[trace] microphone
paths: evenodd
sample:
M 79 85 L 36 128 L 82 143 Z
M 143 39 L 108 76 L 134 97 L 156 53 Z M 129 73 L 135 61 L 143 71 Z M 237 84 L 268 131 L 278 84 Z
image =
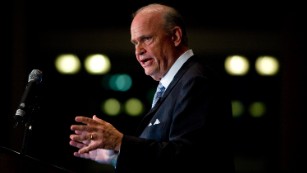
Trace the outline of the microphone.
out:
M 38 84 L 41 83 L 42 79 L 42 71 L 41 71 L 37 69 L 33 69 L 29 75 L 28 78 L 28 82 L 25 89 L 23 94 L 19 105 L 14 116 L 15 121 L 16 119 L 16 125 L 14 126 L 17 126 L 19 122 L 22 122 L 26 116 L 27 112 L 33 105 L 31 105 L 31 101 L 34 101 L 32 100 L 31 100 L 34 96 L 33 92 Z

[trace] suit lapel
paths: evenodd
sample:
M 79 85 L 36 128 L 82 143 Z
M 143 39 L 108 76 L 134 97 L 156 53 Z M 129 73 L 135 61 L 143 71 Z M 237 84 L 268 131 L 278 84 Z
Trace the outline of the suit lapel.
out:
M 144 129 L 149 123 L 152 118 L 157 111 L 160 106 L 164 101 L 172 90 L 176 85 L 181 78 L 183 74 L 188 70 L 191 65 L 193 61 L 192 60 L 192 56 L 187 62 L 183 64 L 183 65 L 178 72 L 174 77 L 174 78 L 168 87 L 165 91 L 163 95 L 158 101 L 154 107 L 150 109 L 150 111 L 145 115 L 137 129 L 136 133 L 138 134 L 136 135 L 140 135 Z
M 157 106 L 158 108 L 160 105 L 165 99 L 173 89 L 179 81 L 184 74 L 190 67 L 193 64 L 192 57 L 188 59 L 183 65 L 174 77 L 172 81 L 168 87 L 165 91 L 162 98 L 158 101 Z
M 159 108 L 158 104 L 160 104 L 159 101 L 158 101 L 155 106 L 151 109 L 150 110 L 143 118 L 140 124 L 137 129 L 136 134 L 139 136 L 147 125 L 148 125 L 153 116 L 157 110 L 158 106 Z

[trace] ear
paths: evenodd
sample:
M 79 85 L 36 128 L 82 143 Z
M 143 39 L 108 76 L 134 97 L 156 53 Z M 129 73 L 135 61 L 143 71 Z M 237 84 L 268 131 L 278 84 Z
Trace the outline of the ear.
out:
M 172 29 L 172 40 L 175 46 L 177 46 L 181 43 L 182 39 L 182 31 L 180 27 L 176 26 Z

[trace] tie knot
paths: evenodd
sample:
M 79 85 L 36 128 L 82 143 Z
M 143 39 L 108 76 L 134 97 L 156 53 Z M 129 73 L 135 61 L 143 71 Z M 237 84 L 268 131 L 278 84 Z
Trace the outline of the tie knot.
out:
M 164 92 L 165 88 L 162 84 L 163 83 L 159 83 L 157 90 L 157 92 L 162 93 Z

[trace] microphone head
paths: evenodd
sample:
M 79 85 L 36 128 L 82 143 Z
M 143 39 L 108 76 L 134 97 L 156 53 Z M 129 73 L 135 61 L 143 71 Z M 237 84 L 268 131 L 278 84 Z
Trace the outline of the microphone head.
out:
M 41 82 L 42 80 L 42 71 L 41 71 L 37 69 L 33 69 L 29 75 L 28 80 L 28 82 L 32 82 L 33 81 L 37 83 L 37 84 Z

